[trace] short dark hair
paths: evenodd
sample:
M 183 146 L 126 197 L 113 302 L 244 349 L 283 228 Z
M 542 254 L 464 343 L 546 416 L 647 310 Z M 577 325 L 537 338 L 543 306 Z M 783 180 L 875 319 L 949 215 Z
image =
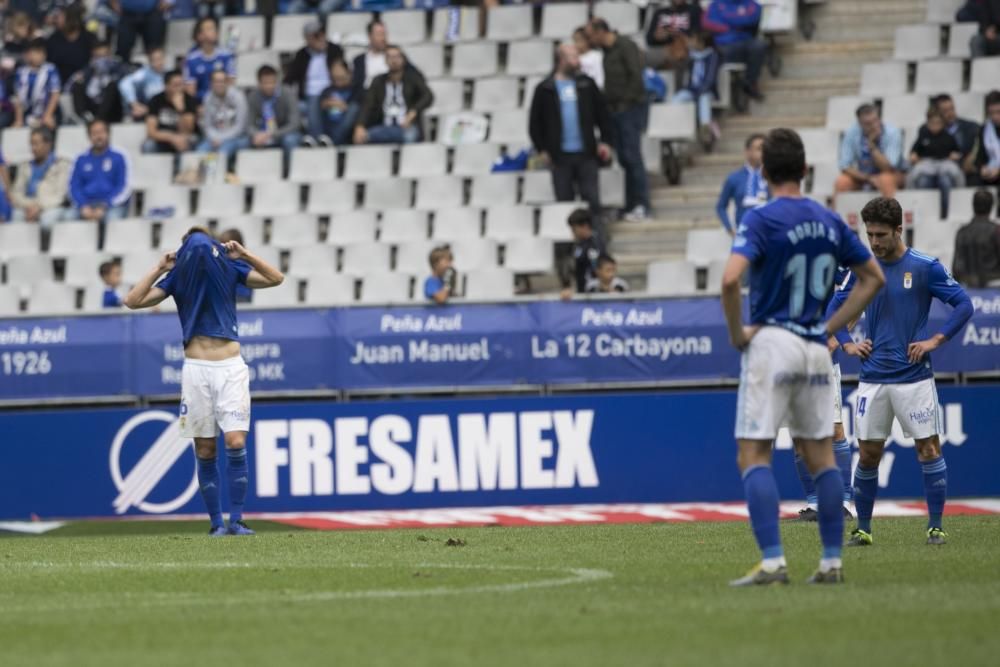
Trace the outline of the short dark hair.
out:
M 193 28 L 192 35 L 192 39 L 196 42 L 203 25 L 209 22 L 213 23 L 218 31 L 219 27 L 219 21 L 214 16 L 208 15 L 197 20 Z
M 903 221 L 903 215 L 901 206 L 897 200 L 891 198 L 877 197 L 868 202 L 862 209 L 861 214 L 862 219 L 866 225 L 877 224 L 887 225 L 893 228 L 898 228 L 902 227 Z
M 183 76 L 182 72 L 176 69 L 172 69 L 164 73 L 164 84 L 169 84 L 174 78 Z
M 278 70 L 271 65 L 265 64 L 258 68 L 257 73 L 257 80 L 259 81 L 265 76 L 278 76 Z
M 386 53 L 391 50 L 395 50 L 399 52 L 401 56 L 406 57 L 402 47 L 397 44 L 391 43 L 387 44 L 385 49 Z
M 944 120 L 941 112 L 936 106 L 932 106 L 927 109 L 926 115 L 926 120 L 929 121 L 935 118 L 937 119 Z
M 590 25 L 593 30 L 604 32 L 610 32 L 611 28 L 609 24 L 605 19 L 599 17 L 595 17 L 590 20 Z
M 806 160 L 804 147 L 800 136 L 793 130 L 785 128 L 777 128 L 770 131 L 764 139 L 763 150 L 763 169 L 766 177 L 773 185 L 792 182 L 798 183 L 804 178 L 806 171 Z
M 31 129 L 30 136 L 39 136 L 50 146 L 54 144 L 54 134 L 52 130 L 43 126 L 42 126 Z
M 596 261 L 597 268 L 599 268 L 607 264 L 617 264 L 616 260 L 609 254 L 602 252 L 598 257 Z
M 375 26 L 380 25 L 384 27 L 384 23 L 379 19 L 374 19 L 368 23 L 366 27 L 366 34 L 370 35 Z
M 98 40 L 93 43 L 91 51 L 96 51 L 100 49 L 106 49 L 111 50 L 111 43 L 107 40 Z
M 592 227 L 593 222 L 590 210 L 585 208 L 580 208 L 573 211 L 569 216 L 567 221 L 569 226 L 574 227 L 585 226 Z
M 432 250 L 429 254 L 428 260 L 432 270 L 436 267 L 437 263 L 443 259 L 450 257 L 453 259 L 453 255 L 449 245 L 442 245 L 432 249 Z
M 35 50 L 47 51 L 47 41 L 43 38 L 37 37 L 29 40 L 25 48 L 26 51 Z
M 986 95 L 985 102 L 985 107 L 989 107 L 995 105 L 1000 104 L 1000 90 L 993 90 Z
M 212 234 L 206 227 L 200 226 L 192 226 L 184 235 L 182 238 L 182 241 L 186 241 L 195 234 L 204 234 L 212 238 Z
M 935 96 L 931 98 L 931 104 L 936 107 L 945 102 L 954 101 L 951 95 L 947 93 L 943 93 Z
M 871 113 L 875 113 L 878 114 L 878 108 L 873 104 L 869 103 L 865 103 L 857 107 L 855 114 L 859 120 L 863 115 L 867 115 Z
M 754 133 L 749 135 L 745 141 L 745 149 L 749 149 L 754 142 L 758 140 L 765 140 L 766 136 L 761 133 Z
M 114 259 L 112 260 L 106 261 L 100 264 L 99 269 L 99 274 L 101 278 L 107 278 L 113 268 L 120 267 L 121 263 L 120 260 Z
M 237 242 L 241 245 L 244 245 L 244 238 L 240 230 L 236 228 L 230 228 L 223 231 L 219 234 L 219 241 L 224 243 L 232 240 Z
M 973 211 L 976 216 L 982 216 L 989 215 L 994 205 L 994 197 L 991 191 L 984 188 L 980 188 L 973 194 Z
M 99 124 L 104 125 L 106 129 L 109 129 L 109 123 L 101 118 L 95 118 L 87 122 L 86 127 L 87 132 L 88 136 L 89 136 L 94 126 Z

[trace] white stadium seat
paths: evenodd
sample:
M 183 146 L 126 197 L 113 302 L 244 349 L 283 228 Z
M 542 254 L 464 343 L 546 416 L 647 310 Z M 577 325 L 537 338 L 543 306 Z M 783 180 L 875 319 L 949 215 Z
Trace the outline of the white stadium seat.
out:
M 585 24 L 588 18 L 588 4 L 581 2 L 553 3 L 542 4 L 542 13 L 541 36 L 555 40 L 561 40 L 572 34 L 575 29 Z
M 985 110 L 984 105 L 985 93 L 981 92 L 964 92 L 952 94 L 955 105 L 958 116 L 981 123 L 985 120 Z
M 506 242 L 521 239 L 532 238 L 535 234 L 535 218 L 534 209 L 528 206 L 500 206 L 486 209 L 485 237 L 500 242 Z
M 950 221 L 965 223 L 971 221 L 973 214 L 972 202 L 973 196 L 978 188 L 961 188 L 951 190 L 949 199 L 948 216 Z
M 374 17 L 370 12 L 335 12 L 328 15 L 326 30 L 328 38 L 336 43 L 347 41 L 349 37 L 359 37 L 363 39 L 367 37 L 367 27 Z
M 683 295 L 693 295 L 696 291 L 696 266 L 691 262 L 684 260 L 666 260 L 650 263 L 647 269 L 647 292 L 651 294 L 668 296 Z
M 917 24 L 900 26 L 895 29 L 894 50 L 893 57 L 898 60 L 911 61 L 917 61 L 937 57 L 941 50 L 941 34 L 940 27 L 936 25 Z
M 35 223 L 5 223 L 0 225 L 0 259 L 23 255 L 34 255 L 41 251 L 41 230 L 39 225 Z
M 142 213 L 144 217 L 158 220 L 171 217 L 186 217 L 191 215 L 191 192 L 187 186 L 167 185 L 161 185 L 148 188 L 143 193 Z
M 334 181 L 337 177 L 337 152 L 335 148 L 294 148 L 291 155 L 288 181 L 302 183 L 322 183 L 326 186 L 326 181 Z
M 313 243 L 305 245 L 290 248 L 289 257 L 289 274 L 294 276 L 307 278 L 315 276 L 321 276 L 338 273 L 338 252 L 336 247 Z
M 170 154 L 133 154 L 131 158 L 131 186 L 136 189 L 143 190 L 153 187 L 170 184 L 173 178 L 174 156 Z
M 166 27 L 165 49 L 167 57 L 171 59 L 185 56 L 192 46 L 193 42 L 192 36 L 195 23 L 195 19 L 175 19 L 167 22 Z
M 451 77 L 474 79 L 495 75 L 498 70 L 498 59 L 497 46 L 496 42 L 476 41 L 478 42 L 462 43 L 456 44 L 453 49 L 452 56 Z
M 254 290 L 251 304 L 246 304 L 256 308 L 285 307 L 298 305 L 299 301 L 299 296 L 298 281 L 287 278 L 282 284 L 275 287 L 263 289 Z M 240 309 L 247 306 L 241 305 Z
M 21 299 L 20 288 L 16 286 L 6 285 L 0 285 L 0 316 L 6 316 L 18 314 L 20 310 Z
M 134 250 L 122 254 L 121 258 L 122 270 L 122 279 L 124 284 L 133 284 L 137 282 L 153 268 L 162 258 L 162 253 L 155 250 Z
M 460 238 L 449 242 L 454 258 L 455 267 L 460 271 L 466 271 L 485 268 L 492 268 L 498 266 L 498 245 L 494 240 L 479 238 Z
M 270 50 L 259 50 L 240 54 L 237 60 L 236 85 L 241 88 L 255 88 L 257 84 L 257 73 L 259 68 L 265 65 L 269 65 L 280 71 L 281 64 L 279 52 Z
M 872 103 L 872 98 L 868 96 L 833 96 L 828 98 L 827 102 L 826 125 L 827 129 L 838 131 L 843 131 L 857 123 L 856 114 L 856 109 L 863 104 Z
M 31 127 L 23 126 L 25 127 L 10 127 L 4 128 L 0 137 L 0 144 L 3 156 L 8 164 L 16 164 L 29 161 L 33 159 L 30 147 L 30 137 Z
M 303 32 L 305 25 L 315 19 L 315 15 L 305 14 L 293 14 L 289 15 L 278 15 L 273 18 L 272 33 L 270 47 L 273 51 L 288 53 L 296 52 L 303 47 Z
M 265 238 L 264 230 L 265 226 L 263 217 L 240 215 L 235 217 L 220 217 L 217 221 L 216 229 L 220 233 L 229 229 L 237 229 L 242 235 L 247 248 L 255 250 L 264 244 Z M 171 221 L 162 225 L 160 231 L 160 240 L 161 248 L 167 248 L 176 247 L 186 230 L 183 223 L 189 221 Z
M 434 9 L 431 39 L 436 43 L 444 43 L 449 40 L 449 28 L 454 16 L 458 18 L 455 37 L 454 41 L 475 41 L 480 39 L 479 32 L 480 11 L 478 7 L 451 7 Z
M 927 3 L 927 14 L 926 23 L 948 24 L 954 21 L 957 12 L 965 2 L 964 0 L 929 0 Z
M 500 149 L 498 145 L 490 143 L 480 143 L 476 144 L 459 144 L 454 147 L 452 170 L 452 175 L 467 177 L 490 173 L 493 165 L 500 154 Z
M 954 58 L 959 58 L 964 59 L 970 57 L 970 44 L 972 37 L 978 33 L 979 26 L 978 23 L 956 23 L 950 25 L 948 56 Z
M 47 255 L 39 255 L 33 256 L 24 255 L 8 258 L 5 263 L 6 283 L 27 286 L 38 282 L 54 280 L 54 268 L 52 259 Z
M 839 138 L 837 133 L 824 128 L 808 128 L 797 130 L 804 144 L 807 163 L 811 165 L 826 162 L 837 161 L 839 146 Z
M 407 46 L 405 50 L 405 56 L 408 62 L 421 72 L 427 79 L 442 77 L 445 73 L 444 62 L 444 50 L 443 45 L 426 43 Z
M 505 300 L 514 297 L 514 274 L 511 270 L 504 268 L 493 268 L 491 269 L 476 269 L 465 274 L 465 288 L 462 297 L 471 300 Z
M 694 103 L 674 103 L 670 104 L 651 104 L 647 136 L 658 139 L 669 140 L 694 140 L 696 132 L 696 112 Z
M 518 193 L 518 173 L 498 173 L 480 175 L 473 178 L 469 205 L 483 207 L 513 205 L 517 203 Z
M 63 277 L 63 281 L 68 284 L 82 287 L 99 283 L 99 266 L 113 257 L 107 253 L 92 252 L 85 254 L 74 254 L 66 256 Z
M 519 108 L 519 93 L 520 81 L 515 77 L 496 77 L 479 79 L 475 82 L 473 91 L 472 110 L 484 112 L 515 109 Z
M 389 304 L 410 302 L 413 278 L 409 274 L 393 273 L 375 273 L 365 275 L 361 282 L 361 292 L 359 302 L 365 304 L 379 304 L 384 303 Z
M 431 143 L 415 143 L 413 144 L 405 144 L 400 148 L 399 176 L 406 178 L 415 178 L 423 176 L 445 174 L 447 162 L 447 149 L 443 144 Z
M 489 140 L 494 143 L 504 144 L 509 147 L 509 152 L 515 153 L 530 144 L 527 127 L 527 112 L 523 108 L 516 110 L 491 112 L 489 135 Z
M 152 222 L 140 219 L 110 221 L 105 226 L 105 234 L 104 251 L 116 254 L 123 254 L 134 251 L 152 250 Z
M 220 184 L 202 186 L 198 191 L 198 204 L 197 213 L 200 217 L 215 218 L 242 214 L 245 209 L 245 190 L 241 185 Z
M 53 256 L 64 257 L 71 255 L 80 255 L 98 252 L 98 243 L 99 227 L 96 223 L 80 221 L 54 225 L 51 229 L 51 234 L 48 252 Z
M 884 122 L 899 129 L 918 127 L 925 122 L 927 109 L 929 105 L 929 97 L 925 94 L 909 94 L 911 95 L 889 96 L 884 98 L 881 117 Z M 908 149 L 909 145 L 903 148 Z
M 57 131 L 55 143 L 55 150 L 56 156 L 62 158 L 73 161 L 84 152 L 90 149 L 91 145 L 90 141 L 87 135 L 87 127 L 80 125 L 63 125 Z
M 36 283 L 31 286 L 30 293 L 27 303 L 27 312 L 33 314 L 70 314 L 77 310 L 76 306 L 77 300 L 77 287 L 69 285 L 45 280 Z
M 231 40 L 236 39 L 236 52 L 242 55 L 265 47 L 265 39 L 264 18 L 260 16 L 227 16 L 222 19 L 219 32 L 220 44 L 228 46 Z
M 417 179 L 417 191 L 415 208 L 422 210 L 430 210 L 441 208 L 461 207 L 464 202 L 464 183 L 461 177 L 449 175 L 435 175 Z
M 300 211 L 301 188 L 299 184 L 286 181 L 275 180 L 271 182 L 255 185 L 250 213 L 257 216 L 270 217 L 295 214 Z
M 568 223 L 568 219 L 571 213 L 580 208 L 585 208 L 586 204 L 578 203 L 559 203 L 540 207 L 538 236 L 558 242 L 571 242 L 573 238 Z
M 612 29 L 626 35 L 632 35 L 638 32 L 642 27 L 640 21 L 640 10 L 637 4 L 629 2 L 623 2 L 619 0 L 604 0 L 594 3 L 592 10 L 592 16 L 606 20 Z
M 393 165 L 392 167 L 394 147 L 385 145 L 350 146 L 345 152 L 345 164 L 344 179 L 359 181 L 392 177 Z
M 552 178 L 551 173 L 547 170 L 526 171 L 523 176 L 523 192 L 522 201 L 526 204 L 542 204 L 556 201 L 552 183 Z
M 517 76 L 546 75 L 553 70 L 555 61 L 555 45 L 553 41 L 548 39 L 519 42 L 508 49 L 507 63 L 506 70 L 507 74 Z
M 268 149 L 242 150 L 237 153 L 236 160 L 236 174 L 241 184 L 253 184 L 273 182 L 282 178 L 282 163 L 283 157 L 282 148 Z
M 269 245 L 283 249 L 319 243 L 319 227 L 316 217 L 308 214 L 295 214 L 272 219 L 270 241 Z
M 349 244 L 343 247 L 341 271 L 347 274 L 359 276 L 389 272 L 391 262 L 391 247 L 387 244 L 374 242 Z
M 399 208 L 409 208 L 412 203 L 412 180 L 400 178 L 386 178 L 381 180 L 368 181 L 364 183 L 364 207 L 368 209 L 381 210 Z
M 686 247 L 686 260 L 698 266 L 708 266 L 712 261 L 726 259 L 730 253 L 732 241 L 728 233 L 722 229 L 713 229 L 709 230 L 695 229 L 688 231 Z
M 357 201 L 357 184 L 353 182 L 337 180 L 315 184 L 309 188 L 308 202 L 306 212 L 319 215 L 327 215 L 355 210 Z
M 861 95 L 868 95 L 874 97 L 881 97 L 885 95 L 895 95 L 908 93 L 908 64 L 903 61 L 885 61 L 878 63 L 867 63 L 862 66 L 860 91 Z
M 320 278 L 307 280 L 304 304 L 310 306 L 318 307 L 351 305 L 355 300 L 356 281 L 355 277 L 343 274 L 325 275 Z
M 532 5 L 508 5 L 504 6 L 493 6 L 487 13 L 487 28 L 486 35 L 487 39 L 502 41 L 511 41 L 525 39 L 532 36 L 533 16 Z
M 477 208 L 452 208 L 437 210 L 434 214 L 432 239 L 450 242 L 461 239 L 481 239 L 481 223 L 482 211 Z
M 348 244 L 364 242 L 374 242 L 376 237 L 377 224 L 375 211 L 363 210 L 332 214 L 329 225 L 326 242 L 331 245 L 338 246 L 343 246 Z
M 924 61 L 917 64 L 915 92 L 930 95 L 947 92 L 954 93 L 963 90 L 963 60 L 935 60 L 933 61 Z
M 995 57 L 977 58 L 972 61 L 972 65 L 970 85 L 970 91 L 981 92 L 986 93 L 997 89 L 1000 84 L 1000 55 Z
M 387 33 L 394 44 L 404 45 L 419 44 L 427 38 L 426 22 L 427 14 L 422 10 L 393 10 L 380 13 L 380 19 L 385 25 Z
M 434 96 L 434 100 L 427 113 L 433 115 L 438 115 L 461 111 L 464 107 L 464 85 L 461 80 L 448 78 L 429 79 L 427 83 Z
M 120 123 L 110 126 L 110 138 L 111 144 L 123 151 L 129 156 L 133 173 L 133 188 L 134 186 L 135 159 L 140 156 L 142 147 L 147 137 L 147 131 L 144 123 Z M 169 171 L 172 172 L 172 165 Z
M 397 247 L 395 268 L 396 272 L 418 275 L 424 274 L 430 271 L 429 260 L 429 255 L 432 250 L 442 244 L 438 242 L 426 241 L 410 241 Z
M 393 209 L 383 212 L 379 226 L 379 240 L 383 243 L 404 243 L 412 241 L 425 241 L 428 236 L 428 213 L 424 211 L 411 209 Z
M 554 247 L 551 241 L 534 238 L 512 240 L 505 244 L 505 268 L 517 273 L 547 273 L 553 269 L 554 261 Z

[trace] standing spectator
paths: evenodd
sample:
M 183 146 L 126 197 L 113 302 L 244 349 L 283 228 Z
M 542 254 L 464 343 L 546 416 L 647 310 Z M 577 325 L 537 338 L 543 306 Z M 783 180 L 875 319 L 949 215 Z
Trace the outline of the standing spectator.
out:
M 235 82 L 236 70 L 235 56 L 229 51 L 218 46 L 219 26 L 217 19 L 205 16 L 197 21 L 193 34 L 197 47 L 188 53 L 185 59 L 184 74 L 188 92 L 202 102 L 211 87 L 212 76 L 215 71 L 222 71 Z
M 979 32 L 970 39 L 970 47 L 972 58 L 977 58 L 996 55 L 1000 54 L 1000 0 L 983 0 L 974 5 L 972 18 L 979 23 Z
M 983 126 L 981 139 L 976 159 L 976 163 L 982 183 L 990 185 L 1000 185 L 1000 91 L 994 90 L 988 94 L 985 101 L 987 112 L 987 119 Z
M 118 31 L 116 55 L 124 62 L 128 62 L 137 37 L 142 36 L 144 49 L 148 51 L 153 48 L 163 46 L 166 32 L 166 19 L 164 14 L 173 4 L 173 0 L 117 0 L 119 12 Z
M 351 84 L 351 74 L 345 62 L 341 60 L 335 60 L 330 67 L 331 85 L 322 91 L 320 104 L 323 115 L 323 135 L 324 143 L 328 142 L 338 146 L 349 143 L 360 111 L 359 103 L 354 97 L 354 89 Z
M 109 145 L 108 124 L 101 120 L 92 120 L 87 127 L 92 147 L 77 158 L 70 176 L 70 197 L 78 219 L 105 222 L 126 217 L 128 202 L 131 194 L 129 161 L 125 154 Z
M 753 99 L 760 100 L 764 98 L 759 87 L 759 81 L 766 56 L 767 47 L 765 42 L 757 37 L 762 11 L 760 4 L 754 0 L 712 0 L 702 21 L 702 27 L 715 34 L 715 42 L 722 54 L 725 62 L 743 63 L 747 67 L 744 85 L 745 92 Z
M 968 185 L 978 183 L 979 177 L 975 166 L 976 148 L 982 128 L 977 122 L 958 117 L 954 101 L 950 95 L 942 94 L 932 98 L 932 104 L 940 113 L 944 121 L 946 129 L 957 141 L 961 155 L 960 164 Z
M 964 186 L 965 178 L 959 163 L 961 156 L 960 148 L 954 136 L 946 131 L 943 117 L 936 108 L 932 107 L 927 111 L 926 122 L 919 130 L 918 136 L 911 149 L 909 159 L 911 167 L 906 180 L 907 188 L 927 189 L 937 187 L 941 192 L 940 217 L 945 220 L 948 216 L 948 202 L 951 189 Z
M 284 158 L 286 169 L 291 151 L 301 143 L 302 136 L 299 130 L 301 123 L 298 104 L 293 92 L 280 87 L 277 70 L 269 65 L 263 65 L 258 70 L 257 75 L 258 87 L 250 93 L 247 100 L 249 119 L 249 143 L 251 147 L 260 148 L 280 146 L 284 152 Z
M 578 209 L 569 215 L 568 221 L 574 241 L 572 252 L 572 281 L 563 281 L 567 286 L 562 290 L 562 297 L 566 299 L 570 298 L 574 290 L 568 285 L 572 285 L 577 293 L 585 293 L 588 283 L 597 278 L 597 260 L 605 252 L 603 245 L 594 232 L 593 219 L 589 209 Z
M 297 87 L 299 100 L 303 103 L 302 111 L 306 114 L 308 134 L 312 140 L 318 140 L 323 134 L 323 115 L 320 101 L 323 91 L 331 85 L 330 68 L 335 61 L 343 60 L 344 55 L 341 47 L 327 39 L 325 28 L 319 20 L 312 20 L 305 25 L 303 31 L 306 45 L 296 53 L 286 72 L 285 83 Z
M 554 191 L 557 201 L 573 201 L 577 194 L 589 204 L 592 214 L 596 217 L 600 215 L 599 160 L 606 161 L 610 156 L 609 142 L 612 132 L 609 112 L 601 92 L 593 80 L 580 72 L 580 63 L 575 46 L 570 42 L 559 46 L 555 72 L 537 85 L 531 104 L 529 122 L 529 133 L 535 148 L 550 166 Z M 600 135 L 600 144 L 595 137 L 595 129 Z
M 60 27 L 47 38 L 47 59 L 57 68 L 61 81 L 69 81 L 74 74 L 86 67 L 97 41 L 95 35 L 84 27 L 84 9 L 82 4 L 75 4 L 68 7 L 63 11 Z
M 27 124 L 32 127 L 44 126 L 54 130 L 58 124 L 58 108 L 60 96 L 61 82 L 56 68 L 46 61 L 46 42 L 41 38 L 32 40 L 24 54 L 25 64 L 17 69 L 14 105 L 15 111 L 14 126 L 19 127 Z
M 613 257 L 606 253 L 601 253 L 596 260 L 595 278 L 588 280 L 585 291 L 589 294 L 612 294 L 629 292 L 629 283 L 617 275 L 617 264 Z
M 191 150 L 196 141 L 197 117 L 198 104 L 196 99 L 186 92 L 182 76 L 178 70 L 171 70 L 164 75 L 165 86 L 164 91 L 156 95 L 150 100 L 148 113 L 145 119 L 147 130 L 147 139 L 143 146 L 143 152 L 180 153 Z
M 249 143 L 245 136 L 247 129 L 248 110 L 246 98 L 239 89 L 231 85 L 228 76 L 224 71 L 217 70 L 212 73 L 211 84 L 211 92 L 203 99 L 201 127 L 204 137 L 197 149 L 201 152 L 214 152 L 219 154 L 223 165 L 228 169 L 232 156 L 241 148 L 247 147 Z
M 235 228 L 230 228 L 222 232 L 219 236 L 219 242 L 224 244 L 230 241 L 235 241 L 245 247 L 244 238 L 240 230 Z M 236 287 L 236 303 L 248 303 L 252 302 L 253 290 L 244 284 L 237 282 Z M 232 262 L 238 266 L 246 265 L 249 272 L 249 266 L 244 260 L 240 259 Z
M 590 41 L 604 50 L 605 88 L 605 98 L 611 112 L 614 129 L 614 145 L 619 161 L 626 173 L 625 219 L 631 221 L 641 221 L 646 219 L 650 208 L 646 170 L 642 159 L 641 138 L 646 124 L 646 93 L 643 76 L 642 57 L 637 45 L 630 39 L 612 31 L 605 20 L 595 17 L 588 25 Z
M 119 292 L 122 282 L 122 272 L 120 262 L 114 260 L 103 262 L 99 268 L 99 272 L 104 288 L 102 296 L 102 308 L 120 308 L 122 305 L 122 297 Z
M 353 86 L 355 90 L 356 98 L 360 100 L 362 95 L 371 85 L 377 76 L 387 73 L 389 69 L 387 59 L 388 40 L 385 26 L 380 20 L 374 20 L 367 25 L 367 31 L 369 43 L 366 52 L 355 57 L 352 66 Z
M 91 60 L 87 67 L 76 73 L 68 83 L 68 88 L 72 96 L 74 109 L 77 116 L 87 121 L 98 118 L 110 123 L 122 121 L 123 111 L 118 83 L 126 71 L 126 67 L 118 58 L 111 55 L 110 43 L 98 42 L 94 47 Z
M 604 90 L 604 76 L 603 51 L 591 45 L 584 27 L 580 27 L 573 32 L 573 42 L 577 49 L 582 73 L 594 80 L 600 90 Z
M 716 213 L 723 226 L 730 235 L 734 235 L 746 211 L 765 205 L 771 197 L 767 182 L 762 171 L 762 151 L 765 137 L 761 134 L 752 134 L 745 141 L 745 165 L 729 174 L 724 184 L 716 206 Z M 735 216 L 731 222 L 729 215 L 730 202 L 734 205 Z
M 405 58 L 399 46 L 390 45 L 385 52 L 390 71 L 375 78 L 364 100 L 364 106 L 354 133 L 354 144 L 377 143 L 417 143 L 421 137 L 421 115 L 433 102 L 434 97 L 422 76 L 412 68 L 407 68 Z
M 671 0 L 670 4 L 657 7 L 650 20 L 646 36 L 648 49 L 647 58 L 651 65 L 665 69 L 673 70 L 676 74 L 675 90 L 679 88 L 680 76 L 687 68 L 687 61 L 689 49 L 689 37 L 701 31 L 702 8 L 697 0 Z
M 324 16 L 341 10 L 348 0 L 291 0 L 288 6 L 287 13 L 292 14 L 317 14 Z
M 1000 227 L 989 218 L 995 201 L 992 193 L 985 189 L 978 189 L 973 196 L 973 220 L 959 229 L 956 235 L 953 268 L 953 273 L 956 280 L 970 288 L 983 288 L 989 286 L 991 282 L 1000 281 Z
M 903 183 L 904 171 L 902 136 L 900 130 L 881 121 L 878 109 L 872 104 L 863 104 L 856 111 L 857 122 L 846 131 L 839 152 L 839 167 L 841 171 L 835 182 L 834 189 L 836 193 L 866 189 L 876 189 L 884 198 L 893 198 L 896 191 Z
M 118 86 L 124 113 L 134 120 L 139 121 L 144 120 L 149 110 L 150 101 L 164 90 L 164 74 L 166 62 L 164 50 L 160 48 L 154 48 L 147 53 L 148 64 L 135 70 L 120 80 Z
M 69 164 L 56 156 L 53 149 L 54 143 L 54 136 L 52 131 L 46 128 L 37 128 L 31 131 L 30 143 L 33 160 L 18 167 L 17 176 L 11 191 L 11 201 L 15 209 L 14 220 L 36 222 L 47 228 L 65 217 L 64 203 L 68 193 L 69 173 Z
M 448 246 L 441 246 L 433 249 L 428 257 L 432 273 L 424 282 L 424 297 L 442 306 L 455 294 L 457 282 L 457 274 L 453 266 L 453 254 Z
M 696 102 L 698 116 L 700 139 L 706 149 L 710 150 L 721 134 L 718 124 L 713 119 L 713 103 L 718 97 L 718 73 L 721 63 L 721 58 L 712 44 L 711 35 L 699 32 L 691 35 L 689 42 L 690 47 L 686 74 L 680 79 L 682 83 L 670 102 Z

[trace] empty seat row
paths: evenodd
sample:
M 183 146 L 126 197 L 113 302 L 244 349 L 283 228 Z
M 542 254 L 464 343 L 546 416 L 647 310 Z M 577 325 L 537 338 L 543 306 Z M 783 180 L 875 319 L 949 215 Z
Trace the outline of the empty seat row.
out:
M 946 26 L 948 34 L 947 49 L 943 49 L 944 37 L 941 24 L 920 24 L 897 26 L 894 35 L 894 49 L 893 56 L 896 60 L 909 61 L 918 61 L 936 58 L 942 55 L 942 51 L 951 57 L 967 58 L 970 54 L 969 41 L 979 28 L 976 23 L 957 23 Z M 929 5 L 937 3 L 941 0 L 933 0 Z
M 686 296 L 716 294 L 720 292 L 721 280 L 725 264 L 725 259 L 711 261 L 706 266 L 687 260 L 666 260 L 649 263 L 647 270 L 647 293 L 663 296 Z M 698 270 L 704 270 L 703 287 L 699 289 Z
M 960 93 L 965 90 L 965 60 L 928 60 L 917 63 L 913 92 L 933 95 L 941 93 Z M 862 67 L 860 94 L 865 96 L 880 97 L 905 94 L 910 91 L 909 80 L 909 66 L 906 62 L 892 61 L 867 64 Z M 972 92 L 985 93 L 1000 87 L 1000 57 L 974 59 L 969 67 L 969 83 L 968 90 Z

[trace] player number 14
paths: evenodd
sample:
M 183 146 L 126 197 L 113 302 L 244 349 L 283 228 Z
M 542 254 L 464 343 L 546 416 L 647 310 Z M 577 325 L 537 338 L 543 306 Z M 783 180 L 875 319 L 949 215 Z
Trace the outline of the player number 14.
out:
M 7 352 L 0 354 L 0 364 L 4 375 L 45 375 L 50 373 L 52 369 L 52 364 L 48 357 L 47 352 L 26 351 L 13 353 Z
M 791 257 L 786 266 L 785 278 L 791 280 L 789 311 L 789 316 L 793 319 L 799 318 L 803 313 L 807 286 L 810 294 L 813 298 L 821 302 L 826 299 L 833 282 L 835 270 L 835 260 L 831 254 L 823 254 L 815 257 L 811 267 L 807 267 L 807 256 L 803 253 L 798 253 Z

